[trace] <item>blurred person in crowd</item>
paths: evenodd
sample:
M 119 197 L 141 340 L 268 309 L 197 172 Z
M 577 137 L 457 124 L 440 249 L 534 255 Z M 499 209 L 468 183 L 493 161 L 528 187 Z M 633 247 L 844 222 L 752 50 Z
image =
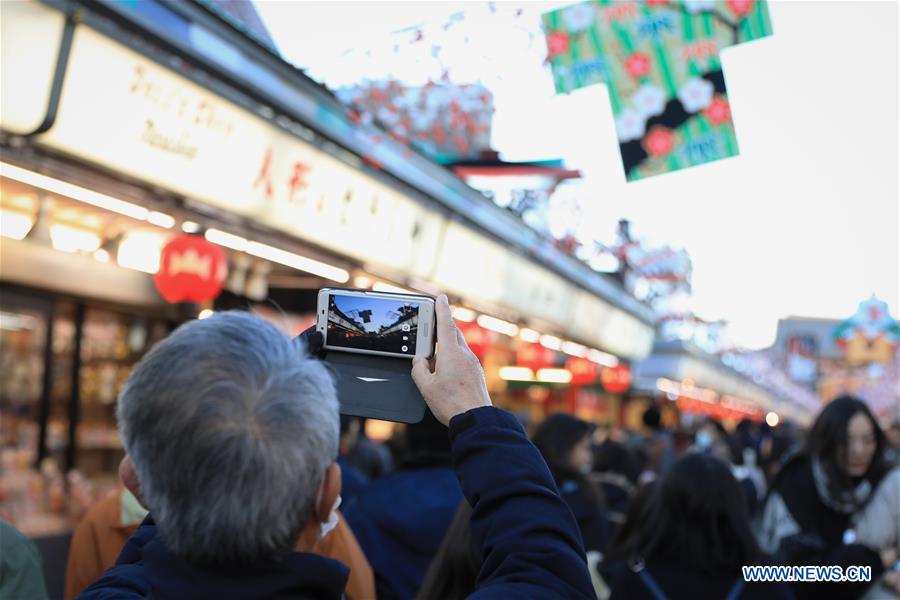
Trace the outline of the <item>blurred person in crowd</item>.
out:
M 563 413 L 555 413 L 546 418 L 535 431 L 532 441 L 544 458 L 557 485 L 560 495 L 570 507 L 580 527 L 586 551 L 604 552 L 609 539 L 609 534 L 602 490 L 587 476 L 593 471 L 593 458 L 592 445 L 593 425 L 579 418 Z
M 761 437 L 759 455 L 760 466 L 766 479 L 766 488 L 770 487 L 773 481 L 783 465 L 799 452 L 802 445 L 800 440 L 789 432 L 783 431 L 779 428 Z
M 894 419 L 885 431 L 886 445 L 887 445 L 886 454 L 886 460 L 890 463 L 896 465 L 900 465 L 900 418 Z
M 872 495 L 872 499 L 855 519 L 854 526 L 858 542 L 880 551 L 888 561 L 891 557 L 900 558 L 900 467 L 894 466 L 884 477 Z M 896 560 L 887 570 L 878 585 L 873 585 L 865 597 L 872 600 L 892 593 L 894 598 L 900 598 L 900 560 Z
M 67 600 L 76 597 L 113 565 L 128 540 L 149 513 L 128 489 L 123 486 L 112 491 L 90 509 L 75 529 L 70 545 L 66 573 L 65 596 Z M 346 595 L 351 599 L 373 598 L 375 593 L 373 571 L 340 511 L 335 511 L 339 520 L 335 528 L 316 543 L 311 551 L 322 556 L 333 558 L 350 567 L 350 571 L 346 586 Z
M 611 599 L 662 600 L 668 599 L 716 600 L 791 599 L 791 592 L 784 584 L 764 583 L 745 583 L 741 566 L 761 564 L 764 558 L 753 537 L 742 491 L 725 463 L 710 455 L 690 452 L 676 461 L 651 488 L 638 493 L 622 528 L 617 535 L 601 568 L 611 590 Z
M 608 524 L 608 531 L 613 532 L 624 520 L 630 498 L 637 484 L 640 473 L 640 466 L 632 451 L 624 444 L 607 439 L 602 444 L 595 446 L 594 451 L 593 473 L 590 478 L 601 489 L 605 503 L 605 511 Z
M 353 466 L 369 480 L 380 478 L 390 473 L 394 467 L 394 462 L 390 451 L 384 444 L 373 441 L 366 434 L 366 419 L 356 417 L 359 427 L 355 442 L 344 457 L 345 462 Z
M 661 474 L 675 460 L 675 454 L 672 434 L 663 427 L 661 413 L 657 406 L 652 405 L 643 412 L 642 421 L 649 434 L 643 444 L 647 452 L 648 457 L 647 474 L 643 475 L 644 479 L 651 479 L 655 475 Z
M 34 542 L 6 521 L 0 519 L 0 598 L 11 599 L 44 600 L 48 598 L 42 568 L 42 557 Z
M 348 460 L 348 456 L 356 447 L 360 438 L 361 421 L 359 417 L 344 415 L 340 415 L 340 435 L 339 456 L 337 462 L 341 468 L 342 488 L 342 502 L 348 506 L 369 483 L 369 478 Z
M 406 455 L 393 474 L 371 482 L 345 510 L 347 519 L 375 571 L 377 596 L 381 599 L 414 597 L 449 527 L 463 494 L 452 467 L 452 454 L 447 428 L 439 422 L 429 410 L 422 421 L 405 427 L 404 436 Z
M 787 462 L 773 481 L 764 505 L 757 533 L 762 547 L 781 564 L 808 565 L 871 566 L 873 581 L 897 558 L 889 549 L 882 553 L 859 542 L 852 524 L 869 502 L 888 471 L 884 456 L 884 436 L 867 406 L 856 397 L 842 396 L 832 401 L 820 412 L 809 434 L 805 450 Z M 825 594 L 837 598 L 856 598 L 865 592 L 868 582 L 847 582 L 843 583 L 799 583 L 792 585 L 798 598 L 815 598 Z
M 722 424 L 715 419 L 707 418 L 695 434 L 695 443 L 692 450 L 696 452 L 706 453 L 717 458 L 729 466 L 745 497 L 748 513 L 753 515 L 765 492 L 762 474 L 748 467 L 743 466 L 738 460 L 743 461 L 743 456 L 737 457 L 738 450 L 732 438 Z
M 460 502 L 446 535 L 441 543 L 436 555 L 428 569 L 416 598 L 420 600 L 461 600 L 468 597 L 474 591 L 476 582 L 482 563 L 479 548 L 471 536 L 470 525 L 472 509 L 465 499 Z
M 269 598 L 274 597 L 341 598 L 348 570 L 341 563 L 306 552 L 331 529 L 340 489 L 339 467 L 333 462 L 338 450 L 339 424 L 335 385 L 324 365 L 303 355 L 302 348 L 263 320 L 245 313 L 221 312 L 207 319 L 188 322 L 152 349 L 134 368 L 121 394 L 117 413 L 127 454 L 123 471 L 124 483 L 151 512 L 125 546 L 115 566 L 87 589 L 82 598 Z M 445 295 L 436 302 L 439 352 L 434 360 L 414 359 L 412 376 L 438 421 L 449 428 L 454 463 L 460 484 L 473 510 L 470 529 L 484 559 L 473 598 L 560 595 L 588 599 L 593 593 L 575 520 L 556 492 L 548 468 L 513 416 L 492 407 L 481 368 L 453 322 Z

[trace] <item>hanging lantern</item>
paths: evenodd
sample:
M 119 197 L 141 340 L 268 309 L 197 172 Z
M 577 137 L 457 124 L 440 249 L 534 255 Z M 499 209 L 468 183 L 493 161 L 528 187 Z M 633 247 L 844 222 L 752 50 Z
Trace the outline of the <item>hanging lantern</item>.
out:
M 227 261 L 224 251 L 218 246 L 197 235 L 183 235 L 171 240 L 162 250 L 159 270 L 154 278 L 155 285 L 162 297 L 170 303 L 187 302 L 201 303 L 214 299 L 222 290 L 227 274 Z
M 572 373 L 572 378 L 571 383 L 575 385 L 588 385 L 592 384 L 597 380 L 598 372 L 598 365 L 587 359 L 573 356 L 568 359 L 566 363 L 566 369 Z
M 490 332 L 473 322 L 457 322 L 457 326 L 463 334 L 470 349 L 479 360 L 482 360 L 490 346 Z
M 544 368 L 549 368 L 554 366 L 554 351 L 551 350 L 539 344 L 522 342 L 518 344 L 516 352 L 516 365 L 529 368 L 536 372 L 537 371 Z
M 607 367 L 603 369 L 600 376 L 603 387 L 612 394 L 622 394 L 630 388 L 632 381 L 630 367 L 626 364 L 621 363 L 614 367 Z

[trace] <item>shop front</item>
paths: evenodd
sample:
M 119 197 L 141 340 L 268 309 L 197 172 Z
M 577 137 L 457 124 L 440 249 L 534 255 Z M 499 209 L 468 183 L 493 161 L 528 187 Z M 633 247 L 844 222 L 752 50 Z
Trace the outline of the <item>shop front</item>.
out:
M 373 161 L 344 134 L 356 127 L 322 91 L 242 35 L 218 40 L 248 60 L 262 55 L 253 76 L 268 72 L 304 100 L 293 113 L 262 103 L 255 88 L 236 74 L 237 63 L 214 63 L 198 49 L 163 41 L 177 29 L 145 24 L 143 11 L 150 2 L 133 15 L 110 14 L 107 3 L 21 2 L 3 15 L 3 34 L 18 52 L 3 52 L 0 206 L 3 226 L 0 307 L 2 352 L 3 472 L 0 510 L 25 532 L 36 536 L 67 531 L 99 494 L 113 484 L 122 449 L 115 427 L 115 398 L 132 365 L 154 343 L 183 321 L 217 310 L 249 307 L 296 335 L 313 321 L 316 291 L 324 285 L 450 294 L 458 322 L 486 340 L 482 358 L 498 404 L 526 408 L 537 418 L 561 409 L 601 421 L 613 419 L 622 393 L 622 370 L 649 353 L 653 334 L 651 313 L 612 283 L 538 240 L 520 223 L 439 166 L 418 157 L 395 165 L 389 157 Z M 166 302 L 159 274 L 169 275 L 164 249 L 186 235 L 221 249 L 226 269 L 211 268 L 201 254 L 180 262 L 180 269 L 220 281 L 221 294 L 204 300 Z M 192 23 L 194 40 L 228 28 L 209 15 Z M 535 347 L 547 352 L 538 362 L 523 364 L 522 352 Z M 35 56 L 30 73 L 18 69 L 22 56 Z

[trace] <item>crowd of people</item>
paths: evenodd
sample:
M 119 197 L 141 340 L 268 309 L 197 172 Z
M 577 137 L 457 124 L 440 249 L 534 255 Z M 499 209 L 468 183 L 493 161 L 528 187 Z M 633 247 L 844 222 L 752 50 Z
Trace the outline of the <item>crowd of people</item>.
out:
M 423 422 L 402 428 L 388 445 L 368 440 L 362 419 L 339 416 L 335 388 L 328 370 L 315 356 L 315 333 L 300 344 L 248 313 L 226 312 L 186 324 L 152 349 L 133 371 L 119 398 L 120 428 L 128 454 L 121 467 L 122 488 L 95 507 L 74 534 L 67 576 L 67 598 L 272 598 L 429 599 L 539 597 L 558 598 L 768 600 L 819 598 L 900 598 L 900 427 L 884 432 L 863 401 L 845 395 L 825 405 L 808 432 L 744 421 L 730 432 L 713 419 L 669 430 L 656 406 L 645 411 L 642 432 L 600 428 L 568 414 L 554 414 L 532 428 L 491 404 L 480 365 L 453 323 L 445 297 L 438 298 L 438 351 L 434 360 L 414 359 L 413 377 L 429 407 Z M 871 582 L 746 582 L 741 567 L 753 565 L 829 565 L 871 567 Z

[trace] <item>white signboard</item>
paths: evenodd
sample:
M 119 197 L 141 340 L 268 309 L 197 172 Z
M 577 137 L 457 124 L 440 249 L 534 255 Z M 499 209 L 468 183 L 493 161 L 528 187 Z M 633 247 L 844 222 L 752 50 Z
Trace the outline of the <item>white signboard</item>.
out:
M 433 281 L 447 291 L 455 292 L 472 299 L 500 304 L 504 297 L 504 287 L 507 281 L 511 254 L 501 245 L 485 237 L 458 223 L 452 222 L 447 227 L 439 258 L 433 277 Z
M 429 271 L 439 242 L 440 217 L 330 155 L 86 27 L 77 28 L 56 124 L 39 141 L 57 148 L 174 191 L 251 218 L 266 225 L 364 261 L 410 272 Z
M 511 259 L 503 294 L 504 303 L 520 311 L 561 327 L 565 327 L 571 318 L 571 302 L 574 291 L 573 287 L 560 277 L 528 260 L 515 254 Z

